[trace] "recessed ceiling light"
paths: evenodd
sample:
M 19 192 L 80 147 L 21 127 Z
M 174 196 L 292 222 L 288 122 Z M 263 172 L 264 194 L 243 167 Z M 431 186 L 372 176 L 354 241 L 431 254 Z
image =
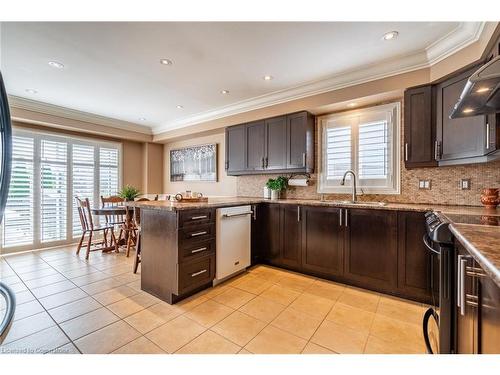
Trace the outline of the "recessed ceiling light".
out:
M 27 93 L 32 94 L 37 94 L 38 92 L 38 91 L 34 89 L 29 88 L 25 90 Z
M 358 104 L 356 102 L 352 102 L 347 105 L 350 107 L 354 107 Z
M 267 75 L 263 76 L 263 78 L 264 80 L 269 81 L 273 79 L 274 77 L 270 75 Z
M 474 109 L 470 108 L 467 108 L 463 110 L 463 113 L 470 113 L 474 112 Z
M 146 118 L 142 117 L 141 118 L 140 116 L 139 121 L 146 121 Z
M 229 90 L 221 90 L 221 94 L 225 95 L 229 94 Z
M 392 31 L 385 33 L 383 36 L 383 40 L 387 40 L 386 41 L 395 39 L 400 34 L 396 31 Z
M 182 109 L 185 108 L 181 105 L 177 105 L 176 108 L 178 109 Z
M 61 63 L 56 61 L 50 61 L 49 60 L 48 65 L 54 68 L 61 69 L 65 68 L 64 67 L 64 64 Z
M 172 65 L 173 63 L 173 61 L 169 59 L 160 59 L 160 63 L 163 65 Z
M 488 87 L 483 87 L 478 89 L 475 91 L 478 93 L 482 93 L 492 90 Z

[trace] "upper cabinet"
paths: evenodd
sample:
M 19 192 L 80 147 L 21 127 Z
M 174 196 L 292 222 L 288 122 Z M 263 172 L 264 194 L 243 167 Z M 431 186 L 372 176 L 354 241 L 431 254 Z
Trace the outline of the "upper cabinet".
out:
M 436 145 L 436 131 L 435 122 L 433 118 L 432 92 L 433 92 L 431 84 L 426 86 L 412 88 L 405 91 L 404 100 L 404 155 L 405 165 L 407 168 L 416 167 L 428 167 L 437 166 Z
M 300 112 L 234 126 L 226 128 L 226 170 L 229 175 L 259 174 L 266 173 L 288 173 L 313 172 L 314 166 L 314 116 L 307 112 Z
M 485 162 L 500 157 L 497 151 L 500 147 L 500 128 L 499 114 L 474 116 L 454 119 L 449 117 L 462 92 L 469 77 L 480 67 L 476 66 L 468 70 L 459 72 L 437 83 L 406 89 L 404 99 L 404 158 L 406 168 L 439 166 Z

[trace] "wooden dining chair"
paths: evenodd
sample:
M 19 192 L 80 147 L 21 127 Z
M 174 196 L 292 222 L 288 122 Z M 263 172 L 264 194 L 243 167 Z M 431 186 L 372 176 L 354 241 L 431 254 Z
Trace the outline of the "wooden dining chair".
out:
M 136 251 L 133 268 L 133 274 L 137 273 L 138 267 L 141 262 L 141 224 L 140 207 L 134 207 L 134 223 L 136 230 L 136 241 L 135 248 L 136 246 Z M 141 198 L 136 201 L 151 201 L 147 198 Z M 159 199 L 157 194 L 154 199 L 156 201 Z
M 112 215 L 105 215 L 105 219 L 107 224 L 113 225 L 112 231 L 114 232 L 115 227 L 119 227 L 120 231 L 117 238 L 119 243 L 122 239 L 123 232 L 121 227 L 126 222 L 125 218 L 123 214 L 116 214 Z M 101 203 L 103 208 L 107 207 L 111 207 L 122 206 L 125 201 L 124 199 L 118 196 L 111 196 L 107 197 L 101 196 Z M 116 239 L 116 234 L 115 237 Z
M 108 223 L 100 225 L 94 224 L 92 215 L 90 209 L 90 203 L 88 198 L 81 199 L 75 196 L 77 203 L 77 207 L 82 228 L 82 235 L 77 248 L 77 255 L 80 251 L 86 234 L 88 234 L 87 246 L 85 259 L 88 260 L 91 251 L 102 250 L 109 248 L 107 238 L 108 231 L 111 231 L 111 247 L 114 243 L 114 250 L 119 253 L 118 245 L 113 230 L 113 225 Z M 92 243 L 93 234 L 103 232 L 103 239 Z M 96 247 L 91 250 L 92 244 Z M 100 244 L 100 247 L 96 246 Z

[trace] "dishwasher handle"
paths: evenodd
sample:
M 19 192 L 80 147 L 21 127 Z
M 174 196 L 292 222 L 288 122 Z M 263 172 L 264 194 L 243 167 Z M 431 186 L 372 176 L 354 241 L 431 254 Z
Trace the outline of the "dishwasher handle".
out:
M 223 214 L 222 217 L 230 218 L 233 217 L 237 217 L 242 216 L 251 215 L 254 213 L 251 211 L 246 212 L 233 214 Z

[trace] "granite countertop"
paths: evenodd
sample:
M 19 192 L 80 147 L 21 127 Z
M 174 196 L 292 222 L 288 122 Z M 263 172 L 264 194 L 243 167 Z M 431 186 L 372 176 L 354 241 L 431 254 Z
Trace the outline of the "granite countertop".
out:
M 456 238 L 476 260 L 483 269 L 496 283 L 500 288 L 500 226 L 493 226 L 469 224 L 451 223 L 450 228 Z
M 163 201 L 153 201 L 127 202 L 126 205 L 147 209 L 174 211 L 208 208 L 264 203 L 303 205 L 332 207 L 353 208 L 363 208 L 389 210 L 426 212 L 427 211 L 437 211 L 447 213 L 471 215 L 481 215 L 490 214 L 500 216 L 500 210 L 489 211 L 481 207 L 455 206 L 450 206 L 427 204 L 401 203 L 387 203 L 380 205 L 373 202 L 359 202 L 355 204 L 347 203 L 340 201 L 326 200 L 326 201 L 307 199 L 288 199 L 272 200 L 254 197 L 219 197 L 215 198 L 209 198 L 207 202 L 200 202 L 190 203 Z

